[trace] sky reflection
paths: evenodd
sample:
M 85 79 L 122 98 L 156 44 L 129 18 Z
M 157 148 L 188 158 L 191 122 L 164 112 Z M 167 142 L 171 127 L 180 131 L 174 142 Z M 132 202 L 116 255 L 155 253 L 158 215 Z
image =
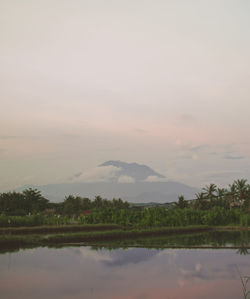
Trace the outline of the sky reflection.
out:
M 1 298 L 105 298 L 117 298 L 121 299 L 130 298 L 138 299 L 159 298 L 240 298 L 242 294 L 240 279 L 236 269 L 236 264 L 244 275 L 250 275 L 250 263 L 248 257 L 239 255 L 233 250 L 169 250 L 160 250 L 140 248 L 118 249 L 109 251 L 105 249 L 93 250 L 89 247 L 68 248 L 58 249 L 39 248 L 31 250 L 22 250 L 16 253 L 0 255 L 0 288 Z

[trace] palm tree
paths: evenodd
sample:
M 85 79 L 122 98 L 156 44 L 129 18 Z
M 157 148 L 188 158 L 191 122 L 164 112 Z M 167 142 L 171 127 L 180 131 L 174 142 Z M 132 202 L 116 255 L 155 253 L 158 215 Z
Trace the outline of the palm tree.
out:
M 214 197 L 214 192 L 216 192 L 217 188 L 217 186 L 215 184 L 211 183 L 208 187 L 208 185 L 201 189 L 206 192 L 204 193 L 207 197 L 208 198 L 210 199 Z
M 217 188 L 216 193 L 216 199 L 217 197 L 216 201 L 217 205 L 222 206 L 225 208 L 229 208 L 229 202 L 227 200 L 227 196 L 228 192 L 227 189 L 223 188 Z
M 216 192 L 217 188 L 217 186 L 215 184 L 211 183 L 211 184 L 206 186 L 203 188 L 202 189 L 204 192 L 205 190 L 204 195 L 207 199 L 211 207 L 211 204 L 215 196 L 214 192 Z
M 239 179 L 235 181 L 234 182 L 237 194 L 237 199 L 240 205 L 242 206 L 244 201 L 247 200 L 248 186 L 246 183 L 247 183 L 247 180 L 245 179 Z
M 195 194 L 196 197 L 194 207 L 197 209 L 204 209 L 206 206 L 206 201 L 205 194 L 202 192 L 198 193 Z
M 234 181 L 232 185 L 230 183 L 229 188 L 230 189 L 227 196 L 229 201 L 230 208 L 231 210 L 232 206 L 236 204 L 237 200 L 237 194 L 236 185 Z

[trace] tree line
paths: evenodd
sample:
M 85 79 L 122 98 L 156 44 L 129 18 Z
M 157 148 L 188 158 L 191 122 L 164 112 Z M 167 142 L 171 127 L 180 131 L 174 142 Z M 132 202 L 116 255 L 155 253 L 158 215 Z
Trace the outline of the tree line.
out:
M 210 209 L 215 206 L 220 207 L 227 209 L 231 209 L 237 207 L 246 210 L 250 211 L 250 184 L 248 184 L 246 179 L 240 179 L 236 180 L 226 188 L 219 188 L 213 183 L 204 187 L 201 192 L 197 193 L 195 199 L 191 200 L 185 200 L 183 196 L 179 196 L 178 201 L 176 204 L 176 207 L 183 208 L 190 207 L 195 209 L 206 210 Z
M 92 200 L 86 197 L 69 195 L 62 202 L 56 203 L 51 202 L 42 196 L 41 192 L 35 189 L 28 189 L 21 192 L 10 192 L 0 194 L 0 226 L 16 226 L 25 225 L 29 226 L 36 225 L 68 224 L 72 223 L 77 224 L 96 224 L 100 223 L 107 224 L 117 224 L 125 226 L 145 227 L 162 226 L 208 225 L 247 225 L 250 220 L 249 210 L 250 196 L 250 186 L 244 178 L 233 182 L 228 189 L 218 188 L 215 184 L 211 184 L 202 188 L 202 192 L 196 194 L 196 198 L 189 200 L 185 200 L 183 196 L 179 196 L 178 201 L 173 204 L 167 209 L 164 207 L 142 208 L 134 207 L 127 202 L 120 199 L 107 200 L 98 195 Z
M 39 190 L 30 188 L 20 192 L 9 192 L 0 194 L 0 213 L 10 216 L 23 216 L 27 215 L 45 213 L 49 214 L 66 215 L 74 215 L 79 216 L 82 212 L 86 211 L 100 208 L 100 209 L 104 208 L 125 209 L 129 208 L 129 203 L 120 199 L 121 198 L 110 200 L 104 199 L 100 196 L 96 196 L 93 201 L 86 197 L 75 196 L 71 195 L 65 197 L 64 201 L 57 203 L 51 202 L 43 196 Z

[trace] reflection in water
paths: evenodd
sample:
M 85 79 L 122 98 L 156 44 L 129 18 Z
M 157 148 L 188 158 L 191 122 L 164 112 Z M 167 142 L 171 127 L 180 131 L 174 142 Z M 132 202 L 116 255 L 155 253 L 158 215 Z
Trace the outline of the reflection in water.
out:
M 237 271 L 238 271 L 242 286 L 243 296 L 244 299 L 247 299 L 249 294 L 250 294 L 250 290 L 248 290 L 248 283 L 250 280 L 250 276 L 243 276 L 237 266 Z
M 247 254 L 247 252 L 250 247 L 250 231 L 210 231 L 212 232 L 201 233 L 197 233 L 181 235 L 177 235 L 161 236 L 150 238 L 137 238 L 133 240 L 124 240 L 114 241 L 110 242 L 104 246 L 106 248 L 113 249 L 133 247 L 156 248 L 194 248 L 198 247 L 219 248 L 236 248 L 240 249 L 237 253 L 243 254 Z M 103 246 L 100 245 L 95 248 L 102 248 Z
M 67 248 L 55 249 L 42 248 L 23 250 L 11 254 L 11 265 L 9 261 L 10 256 L 6 254 L 0 255 L 0 282 L 1 298 L 72 298 L 123 299 L 131 298 L 136 299 L 161 298 L 210 298 L 231 299 L 240 298 L 242 293 L 240 280 L 236 268 L 237 264 L 243 276 L 250 273 L 250 262 L 247 256 L 236 254 L 235 250 L 164 249 L 164 250 L 136 248 L 109 250 L 103 249 L 93 250 L 89 247 L 65 247 Z
M 238 253 L 241 255 L 248 255 L 249 254 L 248 247 L 243 246 L 241 247 L 237 250 L 237 254 Z
M 240 231 L 240 247 L 237 252 L 238 253 L 242 255 L 245 255 L 249 254 L 248 250 L 249 242 L 249 232 L 247 231 Z

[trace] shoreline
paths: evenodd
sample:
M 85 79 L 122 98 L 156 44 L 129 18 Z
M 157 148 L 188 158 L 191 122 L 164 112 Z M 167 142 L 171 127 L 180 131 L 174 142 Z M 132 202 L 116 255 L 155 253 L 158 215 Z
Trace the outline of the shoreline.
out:
M 191 226 L 187 227 L 164 228 L 130 229 L 116 229 L 104 231 L 99 230 L 91 231 L 92 230 L 86 231 L 77 232 L 73 231 L 65 233 L 51 234 L 0 234 L 0 249 L 5 248 L 9 246 L 15 246 L 20 248 L 23 246 L 46 246 L 63 244 L 106 241 L 114 241 L 134 239 L 142 237 L 151 237 L 176 235 L 205 232 L 214 230 L 213 228 L 206 226 Z
M 153 244 L 153 240 L 157 240 L 157 237 L 176 237 L 181 236 L 186 237 L 190 234 L 199 235 L 200 233 L 207 232 L 232 231 L 237 232 L 250 231 L 249 227 L 245 228 L 239 227 L 205 226 L 169 227 L 141 228 L 122 228 L 116 225 L 100 225 L 67 226 L 57 227 L 52 226 L 42 227 L 7 228 L 8 233 L 6 235 L 6 229 L 0 229 L 0 251 L 26 249 L 24 248 L 47 247 L 82 246 L 110 247 L 119 245 L 120 246 L 143 247 L 143 243 L 140 244 L 141 240 L 145 238 L 145 246 L 149 248 L 162 248 L 185 249 L 239 249 L 243 247 L 250 250 L 250 246 L 239 246 L 211 245 L 182 245 L 169 244 L 163 245 Z M 152 243 L 147 243 L 152 238 Z

